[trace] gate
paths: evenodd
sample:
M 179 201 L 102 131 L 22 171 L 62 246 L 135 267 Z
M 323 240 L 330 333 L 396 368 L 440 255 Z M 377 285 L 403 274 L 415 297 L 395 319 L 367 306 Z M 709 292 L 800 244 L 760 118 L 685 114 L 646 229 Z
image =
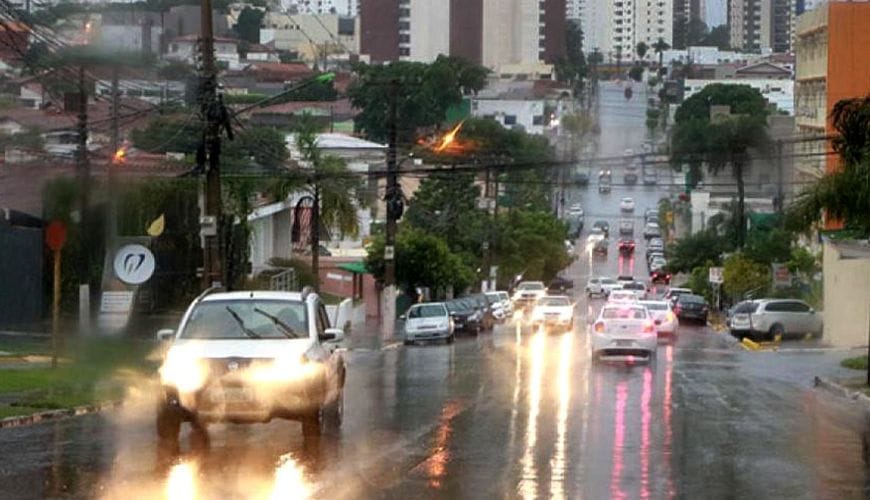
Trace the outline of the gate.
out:
M 0 219 L 0 327 L 24 326 L 41 321 L 43 309 L 43 233 L 42 228 L 13 226 Z

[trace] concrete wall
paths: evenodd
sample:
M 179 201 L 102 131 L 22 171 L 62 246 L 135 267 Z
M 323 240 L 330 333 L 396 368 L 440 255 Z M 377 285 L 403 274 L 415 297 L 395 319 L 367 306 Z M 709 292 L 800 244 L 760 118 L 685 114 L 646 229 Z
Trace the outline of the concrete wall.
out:
M 542 134 L 544 130 L 544 100 L 517 100 L 495 99 L 472 99 L 472 115 L 480 117 L 492 117 L 506 128 L 512 128 L 517 125 L 521 125 L 528 134 Z M 513 117 L 514 123 L 506 123 L 509 117 Z M 535 123 L 535 117 L 539 117 L 539 123 Z
M 843 258 L 835 244 L 825 243 L 823 256 L 824 290 L 824 340 L 834 346 L 849 347 L 867 345 L 870 326 L 870 258 Z
M 333 257 L 320 257 L 320 281 L 321 291 L 347 298 L 353 297 L 353 273 L 338 268 L 339 264 L 357 261 L 359 259 L 352 259 Z M 379 313 L 379 294 L 375 284 L 375 278 L 370 274 L 363 274 L 362 279 L 362 308 L 365 312 L 366 319 L 377 318 Z

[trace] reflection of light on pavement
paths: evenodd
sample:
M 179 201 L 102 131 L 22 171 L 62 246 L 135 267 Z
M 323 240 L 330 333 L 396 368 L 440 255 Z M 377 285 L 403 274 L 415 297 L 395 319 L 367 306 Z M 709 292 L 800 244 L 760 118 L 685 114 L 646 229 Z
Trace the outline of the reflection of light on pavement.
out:
M 282 456 L 278 466 L 275 471 L 274 482 L 272 490 L 269 496 L 269 500 L 275 500 L 291 498 L 308 498 L 310 495 L 309 487 L 305 479 L 301 468 L 290 454 Z
M 623 457 L 626 430 L 625 419 L 625 414 L 627 395 L 627 382 L 623 380 L 617 386 L 616 392 L 614 440 L 613 447 L 611 481 L 610 490 L 612 499 L 620 499 L 627 498 L 621 487 L 622 473 L 624 468 Z
M 169 472 L 166 485 L 166 500 L 192 500 L 197 498 L 196 475 L 195 467 L 191 463 L 184 462 L 173 465 Z
M 519 400 L 521 385 L 522 349 L 522 325 L 517 321 L 515 332 L 515 367 L 514 390 L 512 400 L 510 425 L 509 430 L 511 453 L 511 458 L 515 443 L 516 431 L 516 421 L 518 414 Z
M 566 462 L 566 436 L 568 412 L 571 394 L 571 363 L 573 356 L 572 347 L 573 335 L 569 333 L 562 336 L 560 344 L 560 357 L 558 371 L 558 391 L 559 403 L 557 421 L 557 437 L 553 459 L 551 461 L 551 477 L 550 496 L 554 499 L 565 499 L 564 482 L 567 471 Z
M 640 496 L 643 500 L 649 498 L 650 493 L 649 482 L 650 452 L 650 433 L 651 411 L 650 404 L 652 388 L 652 370 L 648 367 L 644 370 L 643 381 L 643 390 L 641 400 L 641 448 L 640 452 L 641 470 L 641 487 Z
M 629 269 L 627 275 L 632 276 L 634 275 L 634 271 L 635 261 L 634 254 L 628 259 Z
M 537 487 L 537 472 L 534 461 L 534 454 L 537 441 L 537 420 L 540 408 L 540 401 L 543 369 L 545 360 L 545 335 L 543 329 L 538 329 L 531 341 L 531 370 L 529 378 L 529 395 L 528 399 L 529 413 L 527 418 L 525 450 L 521 461 L 522 465 L 520 484 L 518 485 L 519 493 L 522 498 L 537 498 L 538 494 Z
M 457 401 L 453 400 L 445 404 L 442 410 L 434 442 L 434 450 L 430 457 L 421 464 L 424 471 L 428 478 L 428 487 L 439 490 L 442 486 L 442 480 L 446 474 L 447 466 L 450 456 L 450 452 L 448 447 L 450 438 L 452 433 L 452 423 L 455 418 L 461 412 L 461 406 Z
M 673 472 L 670 468 L 671 460 L 670 461 L 673 434 L 671 418 L 672 392 L 673 351 L 673 345 L 668 345 L 665 349 L 666 368 L 665 369 L 665 383 L 663 408 L 664 432 L 664 442 L 663 449 L 665 458 L 664 463 L 668 469 L 667 479 L 668 487 L 667 497 L 672 499 L 675 495 L 673 479 Z

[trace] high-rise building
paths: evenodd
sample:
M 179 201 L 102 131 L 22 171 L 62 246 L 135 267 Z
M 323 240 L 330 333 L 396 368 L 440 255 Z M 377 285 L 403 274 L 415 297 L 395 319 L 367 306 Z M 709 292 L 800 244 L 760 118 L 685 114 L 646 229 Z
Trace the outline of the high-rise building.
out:
M 749 52 L 762 52 L 766 51 L 781 52 L 789 52 L 794 34 L 794 21 L 797 4 L 797 0 L 729 0 L 728 11 L 731 47 Z
M 288 7 L 295 7 L 299 13 L 324 14 L 337 14 L 341 16 L 355 17 L 358 13 L 359 5 L 359 0 L 290 0 Z
M 611 2 L 593 1 L 586 3 L 581 23 L 584 31 L 585 51 L 590 52 L 596 49 L 603 54 L 605 61 L 614 62 L 618 60 L 629 61 L 635 58 L 637 44 L 642 41 L 651 46 L 660 38 L 672 46 L 673 36 L 674 0 L 616 0 Z
M 796 65 L 794 98 L 797 133 L 806 140 L 797 143 L 795 148 L 797 181 L 813 180 L 840 167 L 838 157 L 824 154 L 830 148 L 826 141 L 816 138 L 832 135 L 834 131 L 829 117 L 834 105 L 840 100 L 866 96 L 870 90 L 870 70 L 863 47 L 870 46 L 870 3 L 864 2 L 826 2 L 797 18 L 795 48 Z
M 692 19 L 701 20 L 705 20 L 706 3 L 702 0 L 673 0 L 672 48 L 682 50 L 686 49 L 693 42 L 689 38 L 689 25 Z
M 588 0 L 566 0 L 566 18 L 569 19 L 576 20 L 583 19 L 586 4 Z
M 565 54 L 566 0 L 360 0 L 360 33 L 361 53 L 369 55 L 374 63 L 400 59 L 427 62 L 434 60 L 440 54 L 456 55 L 497 70 L 509 66 L 514 68 L 531 67 L 554 63 Z

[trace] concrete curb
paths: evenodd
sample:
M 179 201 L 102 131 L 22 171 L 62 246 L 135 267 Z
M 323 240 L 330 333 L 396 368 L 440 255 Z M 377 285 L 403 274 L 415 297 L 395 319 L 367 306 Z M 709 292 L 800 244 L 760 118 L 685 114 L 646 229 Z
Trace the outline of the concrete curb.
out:
M 859 403 L 863 405 L 866 409 L 870 410 L 870 396 L 868 396 L 862 392 L 853 390 L 831 380 L 816 376 L 814 379 L 814 383 L 815 387 L 820 388 L 835 395 L 846 398 Z
M 95 405 L 84 405 L 66 409 L 50 410 L 29 415 L 16 416 L 0 419 L 0 429 L 17 427 L 73 417 L 115 409 L 121 406 L 121 401 Z

